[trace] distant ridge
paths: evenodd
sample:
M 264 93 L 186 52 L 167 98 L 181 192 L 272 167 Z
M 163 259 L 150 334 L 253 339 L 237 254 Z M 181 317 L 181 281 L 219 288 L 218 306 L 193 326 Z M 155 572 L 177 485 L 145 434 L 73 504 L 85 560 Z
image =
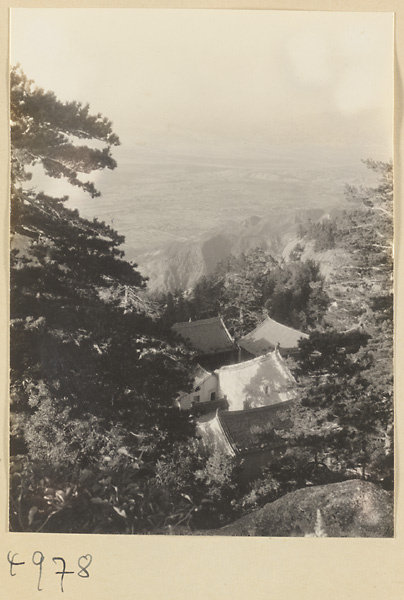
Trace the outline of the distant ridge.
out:
M 137 257 L 141 273 L 149 277 L 148 288 L 153 291 L 172 291 L 179 288 L 185 290 L 191 288 L 202 276 L 211 274 L 219 262 L 232 254 L 237 255 L 257 247 L 261 247 L 276 257 L 280 257 L 285 248 L 296 236 L 298 226 L 310 220 L 317 221 L 323 217 L 325 213 L 320 209 L 299 209 L 289 212 L 276 212 L 263 218 L 255 216 L 243 221 L 236 226 L 217 229 L 195 241 L 182 241 L 166 244 L 158 250 Z

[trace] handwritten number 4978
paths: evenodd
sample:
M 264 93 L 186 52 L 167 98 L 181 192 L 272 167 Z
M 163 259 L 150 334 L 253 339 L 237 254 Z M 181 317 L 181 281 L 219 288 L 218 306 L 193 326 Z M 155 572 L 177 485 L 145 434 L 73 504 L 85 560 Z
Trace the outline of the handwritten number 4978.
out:
M 63 584 L 65 575 L 75 574 L 74 570 L 69 572 L 66 568 L 66 562 L 64 558 L 60 557 L 52 557 L 52 561 L 59 567 L 59 570 L 55 572 L 56 575 L 60 575 L 60 580 L 61 592 L 64 592 Z M 82 578 L 88 578 L 90 575 L 88 570 L 92 561 L 92 556 L 89 554 L 83 555 L 78 558 L 78 565 L 79 569 L 77 575 Z M 42 591 L 41 585 L 43 565 L 45 558 L 44 554 L 40 551 L 35 551 L 32 556 L 32 563 L 39 568 L 37 587 L 38 591 Z M 25 561 L 19 562 L 16 559 L 17 553 L 12 554 L 10 550 L 7 557 L 10 567 L 10 575 L 14 577 L 17 573 L 15 568 L 25 564 Z

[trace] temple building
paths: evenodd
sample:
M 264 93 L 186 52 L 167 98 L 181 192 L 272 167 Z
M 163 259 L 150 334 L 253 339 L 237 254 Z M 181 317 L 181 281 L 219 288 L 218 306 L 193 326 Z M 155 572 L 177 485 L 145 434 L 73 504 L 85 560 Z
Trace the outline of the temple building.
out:
M 219 398 L 218 391 L 218 379 L 216 374 L 208 372 L 198 364 L 195 370 L 193 387 L 191 392 L 183 394 L 177 398 L 177 405 L 182 410 L 190 410 L 196 416 L 203 414 L 215 412 L 218 409 L 228 409 L 228 402 L 223 398 Z
M 197 426 L 203 445 L 211 451 L 217 451 L 241 460 L 240 482 L 246 482 L 253 480 L 260 475 L 261 469 L 266 466 L 271 459 L 279 455 L 283 448 L 282 433 L 288 430 L 292 424 L 289 413 L 292 400 L 277 404 L 249 410 L 233 411 L 220 410 L 200 417 L 197 422 Z
M 290 400 L 295 397 L 295 380 L 278 350 L 275 350 L 257 358 L 243 362 L 223 367 L 215 371 L 218 381 L 218 397 L 226 398 L 229 404 L 229 411 L 249 409 L 272 405 Z
M 282 432 L 288 429 L 291 423 L 289 409 L 297 395 L 296 382 L 282 355 L 297 352 L 299 339 L 307 336 L 268 318 L 252 332 L 241 339 L 239 345 L 249 359 L 238 363 L 236 347 L 221 318 L 216 318 L 176 324 L 172 328 L 197 353 L 192 390 L 178 396 L 176 403 L 180 409 L 188 411 L 195 417 L 201 444 L 209 449 L 241 459 L 241 481 L 250 481 L 259 476 L 261 470 L 273 457 L 277 456 L 283 447 Z
M 178 397 L 177 404 L 182 410 L 190 410 L 199 414 L 213 412 L 218 408 L 225 408 L 231 411 L 247 410 L 281 403 L 294 399 L 296 395 L 295 386 L 295 380 L 279 352 L 276 350 L 263 356 L 241 363 L 221 367 L 213 372 L 208 372 L 199 365 L 195 368 L 193 390 Z
M 207 370 L 212 371 L 224 365 L 236 362 L 238 357 L 237 347 L 232 337 L 226 327 L 221 317 L 215 317 L 213 318 L 175 323 L 172 328 L 197 354 L 197 362 Z
M 300 339 L 308 338 L 308 335 L 292 328 L 279 323 L 268 317 L 264 321 L 257 326 L 254 330 L 244 336 L 237 342 L 240 349 L 240 358 L 243 359 L 260 356 L 276 349 L 284 356 L 292 355 L 298 353 L 298 343 Z

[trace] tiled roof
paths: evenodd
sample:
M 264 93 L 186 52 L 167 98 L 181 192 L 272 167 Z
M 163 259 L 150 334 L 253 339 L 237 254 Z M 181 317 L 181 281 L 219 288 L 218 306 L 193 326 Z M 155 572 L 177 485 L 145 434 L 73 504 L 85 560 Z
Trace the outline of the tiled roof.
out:
M 176 323 L 173 326 L 174 331 L 192 346 L 195 350 L 201 354 L 216 354 L 234 349 L 234 342 L 225 325 L 220 317 L 215 317 L 208 319 Z
M 294 350 L 298 348 L 298 343 L 299 339 L 308 337 L 306 334 L 279 323 L 268 317 L 251 332 L 243 337 L 238 341 L 238 345 L 251 354 L 258 356 L 276 348 L 280 343 L 280 350 Z
M 251 360 L 223 367 L 215 371 L 219 382 L 219 393 L 221 397 L 226 397 L 229 403 L 229 410 L 232 411 L 271 405 L 290 400 L 296 396 L 295 387 L 296 382 L 279 352 L 275 351 Z
M 220 421 L 218 415 L 225 411 L 201 415 L 197 420 L 197 430 L 205 447 L 221 452 L 227 455 L 234 456 L 236 452 L 225 433 Z
M 197 403 L 193 405 L 191 409 L 191 413 L 196 416 L 204 415 L 212 413 L 216 413 L 217 410 L 222 411 L 228 409 L 228 403 L 226 399 L 222 398 L 223 399 L 218 399 L 206 402 Z
M 292 423 L 287 413 L 288 409 L 293 401 L 289 401 L 270 406 L 266 406 L 254 409 L 237 411 L 221 411 L 217 413 L 217 417 L 230 444 L 236 453 L 244 452 L 254 450 L 262 447 L 264 443 L 262 439 L 260 441 L 259 433 L 269 433 L 273 432 L 273 436 L 272 440 L 267 442 L 268 445 L 277 444 L 277 436 L 273 429 L 281 430 L 290 428 Z

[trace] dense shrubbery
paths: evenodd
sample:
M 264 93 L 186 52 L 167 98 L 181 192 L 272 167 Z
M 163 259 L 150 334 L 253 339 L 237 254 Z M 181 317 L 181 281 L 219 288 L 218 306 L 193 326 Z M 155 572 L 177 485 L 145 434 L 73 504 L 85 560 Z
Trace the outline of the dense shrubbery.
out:
M 314 252 L 320 252 L 336 248 L 336 241 L 338 237 L 338 227 L 335 219 L 326 220 L 322 220 L 318 222 L 314 222 L 310 221 L 307 225 L 300 225 L 298 231 L 298 237 L 303 238 L 305 237 L 315 242 L 314 247 Z
M 71 462 L 51 462 L 45 459 L 33 460 L 25 456 L 13 457 L 11 463 L 11 495 L 10 518 L 11 528 L 15 531 L 42 531 L 76 533 L 175 533 L 186 527 L 191 529 L 217 527 L 230 521 L 240 514 L 237 503 L 243 492 L 237 482 L 238 466 L 235 461 L 222 455 L 203 452 L 195 443 L 181 444 L 172 453 L 162 454 L 158 460 L 147 460 L 148 455 L 137 447 L 123 446 L 117 448 L 122 431 L 105 437 L 101 452 L 92 454 L 92 460 L 84 467 Z
M 347 188 L 346 193 L 354 208 L 331 223 L 337 232 L 336 247 L 343 248 L 346 254 L 345 269 L 334 272 L 327 282 L 327 289 L 335 300 L 325 318 L 322 329 L 311 333 L 309 339 L 300 341 L 301 351 L 295 372 L 299 385 L 299 398 L 291 411 L 292 428 L 285 436 L 286 455 L 307 456 L 307 462 L 326 464 L 332 476 L 345 477 L 360 476 L 392 489 L 394 476 L 393 346 L 392 265 L 392 208 L 393 188 L 392 165 L 371 161 L 365 161 L 368 167 L 382 175 L 378 187 L 369 189 Z
M 80 180 L 78 174 L 116 166 L 109 149 L 118 143 L 110 122 L 77 103 L 60 103 L 53 94 L 34 88 L 19 69 L 13 69 L 11 79 L 12 152 L 11 353 L 11 429 L 10 528 L 15 531 L 110 533 L 178 533 L 184 528 L 215 528 L 296 488 L 360 475 L 391 487 L 393 470 L 392 347 L 391 236 L 392 166 L 367 162 L 382 175 L 380 186 L 373 190 L 346 190 L 355 208 L 337 221 L 325 221 L 304 234 L 315 236 L 317 251 L 340 245 L 348 251 L 351 284 L 337 273 L 326 283 L 314 261 L 301 262 L 298 247 L 290 262 L 278 261 L 260 249 L 223 262 L 212 276 L 202 279 L 187 297 L 181 292 L 161 298 L 161 313 L 144 295 L 146 282 L 134 265 L 125 261 L 120 247 L 124 239 L 104 223 L 86 220 L 64 206 L 66 201 L 27 189 L 28 166 L 40 163 L 49 177 L 62 177 L 94 196 L 100 195 L 91 182 Z M 277 432 L 284 439 L 284 450 L 249 489 L 239 484 L 239 462 L 217 453 L 207 454 L 195 441 L 195 423 L 172 406 L 177 394 L 190 388 L 192 355 L 168 331 L 174 321 L 215 316 L 219 313 L 236 337 L 249 331 L 267 314 L 288 325 L 307 331 L 323 326 L 302 343 L 296 374 L 299 380 L 300 398 L 291 411 L 293 426 L 288 432 Z M 72 144 L 73 139 L 98 139 L 103 151 Z M 329 295 L 335 302 L 331 311 Z
M 123 451 L 135 447 L 153 465 L 162 452 L 168 452 L 195 432 L 194 425 L 172 405 L 177 393 L 190 385 L 189 353 L 166 333 L 143 294 L 145 281 L 134 265 L 125 261 L 120 246 L 125 239 L 104 223 L 81 218 L 77 212 L 66 208 L 65 199 L 51 198 L 24 185 L 30 178 L 29 167 L 40 163 L 50 177 L 63 178 L 94 196 L 100 195 L 91 182 L 82 181 L 78 174 L 117 166 L 110 154 L 111 147 L 119 143 L 108 120 L 99 115 L 91 116 L 88 107 L 77 103 L 60 103 L 53 94 L 36 88 L 19 69 L 13 69 L 11 75 L 11 143 L 12 147 L 11 226 L 12 242 L 11 263 L 11 453 L 26 453 L 13 466 L 10 522 L 13 529 L 72 530 L 103 528 L 101 512 L 95 513 L 92 525 L 85 507 L 92 507 L 96 491 L 102 492 L 100 506 L 120 521 L 125 506 L 113 498 L 110 485 L 103 483 L 114 469 L 126 492 L 128 474 L 139 471 L 138 458 L 125 461 Z M 105 146 L 103 150 L 95 149 L 91 143 L 95 139 Z M 82 486 L 84 471 L 93 487 Z M 107 519 L 105 531 L 114 528 Z M 76 141 L 89 141 L 88 147 Z M 142 494 L 149 494 L 147 485 Z
M 229 258 L 220 264 L 211 276 L 202 278 L 193 289 L 191 294 L 186 296 L 180 291 L 160 297 L 164 317 L 168 323 L 193 319 L 201 319 L 221 315 L 232 334 L 237 338 L 252 330 L 267 314 L 281 323 L 306 331 L 320 324 L 326 312 L 329 301 L 325 288 L 325 283 L 318 266 L 314 261 L 292 261 L 288 263 L 277 261 L 263 250 L 258 248 L 247 254 Z

